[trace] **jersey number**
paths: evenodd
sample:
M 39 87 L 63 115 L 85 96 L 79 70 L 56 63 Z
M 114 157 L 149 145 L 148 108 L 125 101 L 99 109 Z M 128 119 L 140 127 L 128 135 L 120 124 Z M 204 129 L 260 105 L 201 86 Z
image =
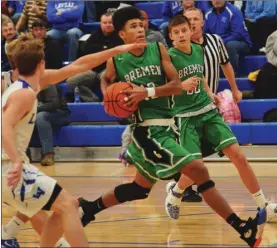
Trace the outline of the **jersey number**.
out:
M 31 118 L 29 122 L 27 123 L 30 124 L 34 124 L 34 120 L 35 114 L 33 113 Z
M 198 80 L 197 83 L 198 83 L 196 88 L 192 90 L 188 90 L 187 93 L 187 95 L 191 95 L 200 93 L 200 80 Z

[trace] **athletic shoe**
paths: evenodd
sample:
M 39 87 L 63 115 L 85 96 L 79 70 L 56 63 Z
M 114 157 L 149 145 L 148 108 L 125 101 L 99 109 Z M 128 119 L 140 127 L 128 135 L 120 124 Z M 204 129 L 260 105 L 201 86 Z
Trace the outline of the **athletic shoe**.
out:
M 241 234 L 240 238 L 246 242 L 250 247 L 254 247 L 254 248 L 259 246 L 262 240 L 263 233 L 264 229 L 267 219 L 267 213 L 266 209 L 261 209 L 263 210 L 259 210 L 255 218 L 255 219 L 250 218 L 245 222 L 241 224 Z
M 1 239 L 1 248 L 12 248 L 10 247 L 16 248 L 20 248 L 20 247 L 16 239 L 14 238 L 10 239 L 5 240 Z
M 81 220 L 82 224 L 84 227 L 88 225 L 90 222 L 95 220 L 95 216 L 90 213 L 89 208 L 89 201 L 88 201 L 81 197 L 81 198 L 78 199 L 79 203 L 79 209 L 78 207 L 79 216 Z
M 179 218 L 180 210 L 180 206 L 181 202 L 182 194 L 177 193 L 173 191 L 173 189 L 176 183 L 174 182 L 169 182 L 167 185 L 166 190 L 168 195 L 167 196 L 165 202 L 165 209 L 168 216 L 173 219 L 177 219 Z

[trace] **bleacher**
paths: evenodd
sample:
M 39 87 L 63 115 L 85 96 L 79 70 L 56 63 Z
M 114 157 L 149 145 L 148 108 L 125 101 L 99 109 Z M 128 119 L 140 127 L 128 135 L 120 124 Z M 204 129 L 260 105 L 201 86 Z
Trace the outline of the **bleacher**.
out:
M 63 147 L 70 147 L 69 153 L 71 153 L 69 157 L 73 159 L 72 148 L 83 147 L 95 149 L 99 147 L 104 148 L 121 147 L 121 135 L 126 126 L 118 124 L 118 119 L 110 116 L 106 114 L 101 103 L 70 103 L 69 106 L 71 110 L 71 125 L 64 127 L 54 134 L 54 139 L 55 145 L 60 148 Z M 277 99 L 270 100 L 243 100 L 238 104 L 242 115 L 243 123 L 229 125 L 235 134 L 240 144 L 267 145 L 277 145 L 277 123 L 263 123 L 262 120 L 265 113 L 272 108 L 277 108 Z M 161 0 L 156 2 L 147 2 L 137 3 L 136 6 L 148 13 L 149 21 L 158 27 L 162 22 L 161 12 L 163 3 Z M 240 61 L 240 73 L 246 75 L 261 68 L 266 61 L 266 56 L 247 56 Z M 241 91 L 249 90 L 253 90 L 254 84 L 246 78 L 237 78 L 236 80 L 238 87 Z M 80 28 L 86 33 L 90 33 L 95 30 L 101 25 L 98 21 L 94 23 L 83 23 Z M 220 79 L 219 83 L 218 92 L 226 89 L 230 89 L 230 85 L 226 79 Z M 71 92 L 73 94 L 72 90 L 68 87 L 66 83 L 62 82 L 60 86 L 64 95 Z M 33 139 L 31 147 L 39 147 L 39 143 L 38 139 Z M 96 93 L 102 99 L 100 88 Z M 64 54 L 67 55 L 67 45 L 64 49 Z M 64 66 L 70 63 L 71 62 L 64 62 Z

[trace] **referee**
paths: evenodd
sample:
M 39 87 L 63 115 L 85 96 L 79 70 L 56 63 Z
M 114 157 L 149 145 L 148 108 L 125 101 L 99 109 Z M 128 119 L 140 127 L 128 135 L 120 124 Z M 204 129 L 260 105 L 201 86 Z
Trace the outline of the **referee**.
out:
M 224 74 L 228 81 L 230 85 L 235 103 L 238 103 L 242 98 L 242 93 L 238 90 L 235 79 L 235 76 L 232 65 L 229 61 L 229 57 L 226 49 L 224 44 L 222 40 L 218 35 L 214 34 L 204 34 L 202 29 L 204 22 L 202 11 L 199 9 L 193 7 L 188 9 L 183 14 L 189 19 L 193 33 L 192 37 L 192 41 L 203 46 L 204 50 L 205 64 L 205 76 L 210 87 L 213 93 L 217 92 L 219 78 L 220 72 L 220 66 L 222 69 Z
M 235 103 L 238 103 L 242 98 L 242 93 L 238 90 L 232 65 L 229 61 L 229 57 L 226 49 L 224 44 L 222 40 L 218 35 L 214 34 L 204 34 L 202 28 L 204 24 L 204 20 L 202 11 L 194 7 L 184 10 L 184 15 L 189 19 L 191 26 L 193 34 L 191 40 L 195 43 L 202 45 L 204 49 L 204 74 L 210 88 L 211 88 L 212 92 L 216 94 L 218 88 L 218 84 L 220 73 L 220 67 L 222 68 L 223 72 L 229 83 L 232 91 L 233 98 Z M 182 201 L 187 202 L 198 202 L 202 201 L 202 199 L 198 192 L 194 191 L 191 186 L 185 190 Z M 209 147 L 212 145 L 202 143 L 201 146 L 203 157 L 210 155 L 215 152 Z

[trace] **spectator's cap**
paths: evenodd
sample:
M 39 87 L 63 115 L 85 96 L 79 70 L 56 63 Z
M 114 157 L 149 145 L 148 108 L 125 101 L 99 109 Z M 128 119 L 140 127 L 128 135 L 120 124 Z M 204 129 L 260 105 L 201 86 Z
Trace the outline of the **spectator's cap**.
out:
M 116 31 L 117 32 L 119 32 L 129 20 L 136 19 L 141 19 L 141 13 L 139 9 L 135 7 L 131 6 L 132 7 L 126 7 L 118 10 L 114 13 L 113 18 L 113 24 Z
M 38 19 L 34 21 L 32 25 L 32 28 L 37 27 L 43 27 L 47 28 L 47 23 L 41 19 Z
M 277 67 L 277 31 L 274 31 L 268 38 L 266 44 L 266 55 L 268 62 L 269 62 L 273 65 Z

